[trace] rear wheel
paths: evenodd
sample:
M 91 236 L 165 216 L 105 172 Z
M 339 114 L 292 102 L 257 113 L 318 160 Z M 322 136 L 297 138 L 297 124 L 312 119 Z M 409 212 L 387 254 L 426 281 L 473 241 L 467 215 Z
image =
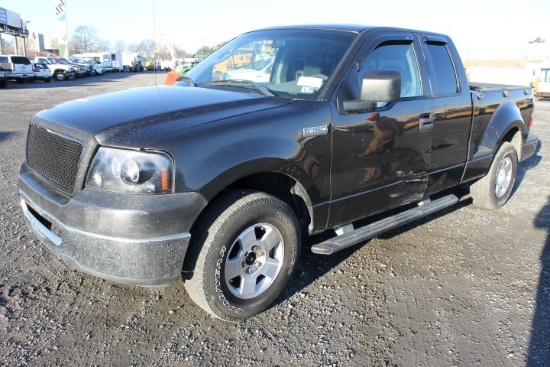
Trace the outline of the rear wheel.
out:
M 200 307 L 217 318 L 235 321 L 256 315 L 266 309 L 281 293 L 292 275 L 298 261 L 300 249 L 300 239 L 298 229 L 298 222 L 293 212 L 287 204 L 277 198 L 262 192 L 244 190 L 228 194 L 216 202 L 193 230 L 192 241 L 184 266 L 184 273 L 188 276 L 184 284 L 190 296 Z
M 502 142 L 496 153 L 490 168 L 488 174 L 471 185 L 470 190 L 474 205 L 486 209 L 494 210 L 501 207 L 509 200 L 513 188 L 517 172 L 518 156 L 514 145 L 508 142 Z

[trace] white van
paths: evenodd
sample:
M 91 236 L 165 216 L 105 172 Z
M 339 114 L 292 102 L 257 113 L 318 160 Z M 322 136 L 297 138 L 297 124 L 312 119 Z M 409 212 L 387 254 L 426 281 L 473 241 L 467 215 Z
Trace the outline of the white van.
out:
M 0 55 L 0 63 L 8 64 L 12 72 L 10 78 L 20 83 L 32 80 L 34 78 L 34 74 L 31 61 L 27 57 L 18 55 Z

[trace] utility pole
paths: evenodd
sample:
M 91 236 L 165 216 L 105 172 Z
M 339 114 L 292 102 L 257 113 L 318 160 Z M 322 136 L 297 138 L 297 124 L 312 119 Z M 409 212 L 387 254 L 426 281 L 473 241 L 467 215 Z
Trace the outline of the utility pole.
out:
M 26 58 L 27 54 L 27 41 L 28 33 L 27 24 L 31 22 L 29 21 L 25 21 L 21 20 L 22 31 L 23 45 L 23 54 Z

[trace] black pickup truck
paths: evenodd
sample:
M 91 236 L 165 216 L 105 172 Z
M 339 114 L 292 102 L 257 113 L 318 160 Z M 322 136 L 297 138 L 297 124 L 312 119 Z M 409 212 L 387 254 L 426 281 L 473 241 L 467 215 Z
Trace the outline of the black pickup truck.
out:
M 454 45 L 448 36 L 421 31 L 367 26 L 332 25 L 269 28 L 246 33 L 224 45 L 171 86 L 139 88 L 73 101 L 37 113 L 30 122 L 25 159 L 21 166 L 19 184 L 22 208 L 32 229 L 45 245 L 73 268 L 113 281 L 145 286 L 167 285 L 182 277 L 188 293 L 197 304 L 215 317 L 227 320 L 245 319 L 264 310 L 278 297 L 297 267 L 302 237 L 334 230 L 334 237 L 311 247 L 314 253 L 328 255 L 458 202 L 452 187 L 469 187 L 474 205 L 493 210 L 505 204 L 512 193 L 518 162 L 533 155 L 539 139 L 529 133 L 535 101 L 531 87 L 470 85 Z

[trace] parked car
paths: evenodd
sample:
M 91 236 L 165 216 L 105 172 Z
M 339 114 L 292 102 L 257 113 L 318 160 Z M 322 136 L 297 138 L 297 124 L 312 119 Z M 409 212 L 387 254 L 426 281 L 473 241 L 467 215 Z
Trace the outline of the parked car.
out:
M 18 55 L 0 55 L 0 63 L 4 63 L 8 64 L 8 68 L 12 71 L 9 77 L 9 79 L 17 81 L 19 83 L 23 83 L 27 81 L 32 79 L 34 75 L 32 68 L 31 61 L 27 57 Z
M 50 70 L 46 64 L 37 63 L 33 63 L 32 66 L 33 66 L 33 70 L 34 76 L 32 80 L 34 81 L 39 80 L 41 80 L 47 83 L 51 82 L 52 76 L 51 72 Z
M 34 62 L 45 64 L 47 65 L 51 72 L 54 79 L 61 81 L 68 79 L 76 78 L 76 69 L 74 66 L 61 63 L 57 58 L 53 57 L 36 57 Z
M 75 69 L 76 77 L 81 77 L 87 75 L 88 71 L 87 69 L 88 67 L 87 66 L 79 65 L 74 63 L 68 59 L 63 58 L 59 57 L 54 58 L 62 64 L 63 64 L 71 66 Z
M 251 81 L 257 83 L 268 83 L 270 78 L 273 64 L 273 59 L 267 59 L 262 61 L 261 61 L 252 67 L 244 68 L 240 68 L 227 71 L 223 75 L 223 80 L 244 80 Z
M 64 63 L 68 65 L 73 65 L 77 67 L 78 69 L 77 76 L 85 76 L 83 75 L 91 76 L 92 74 L 92 68 L 90 64 L 80 62 L 66 58 L 60 57 L 60 60 Z
M 91 68 L 91 72 L 90 70 L 92 76 L 99 75 L 103 74 L 105 71 L 103 66 L 95 61 L 94 59 L 90 58 L 82 58 L 74 56 L 71 56 L 70 59 L 71 60 L 76 63 L 81 64 L 88 64 Z

